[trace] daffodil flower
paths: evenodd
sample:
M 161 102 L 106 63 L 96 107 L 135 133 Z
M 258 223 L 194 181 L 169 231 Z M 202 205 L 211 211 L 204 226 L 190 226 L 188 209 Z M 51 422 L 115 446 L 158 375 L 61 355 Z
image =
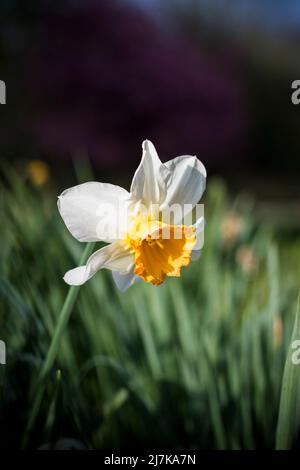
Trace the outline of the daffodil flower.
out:
M 194 217 L 195 208 L 205 189 L 206 171 L 202 163 L 194 156 L 181 156 L 162 164 L 154 147 L 150 141 L 146 140 L 142 144 L 143 151 L 142 160 L 134 175 L 129 192 L 122 188 L 108 183 L 90 182 L 78 185 L 64 191 L 58 198 L 58 208 L 67 227 L 73 236 L 81 242 L 102 241 L 108 244 L 91 255 L 85 266 L 78 267 L 67 272 L 64 277 L 65 282 L 71 285 L 82 285 L 92 277 L 101 268 L 111 269 L 116 286 L 123 292 L 136 281 L 140 280 L 157 285 L 161 284 L 167 277 L 179 277 L 182 268 L 198 257 L 202 246 L 203 211 L 194 223 L 181 223 Z

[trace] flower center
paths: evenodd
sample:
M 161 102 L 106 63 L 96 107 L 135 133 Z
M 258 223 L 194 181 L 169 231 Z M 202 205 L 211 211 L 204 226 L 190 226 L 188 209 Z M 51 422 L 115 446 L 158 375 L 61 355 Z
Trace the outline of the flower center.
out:
M 145 281 L 157 285 L 161 284 L 165 279 L 166 276 L 175 277 L 179 277 L 181 273 L 181 268 L 188 265 L 190 261 L 192 250 L 196 242 L 195 228 L 191 226 L 177 225 L 170 225 L 147 217 L 136 219 L 126 237 L 126 244 L 134 251 L 135 259 L 135 268 L 134 272 Z

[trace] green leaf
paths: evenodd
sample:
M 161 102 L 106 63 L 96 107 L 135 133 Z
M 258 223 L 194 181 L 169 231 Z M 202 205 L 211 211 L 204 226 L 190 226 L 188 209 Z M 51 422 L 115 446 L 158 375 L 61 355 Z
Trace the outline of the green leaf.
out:
M 300 426 L 300 364 L 296 364 L 293 358 L 296 350 L 293 346 L 295 341 L 300 340 L 300 304 L 299 306 L 300 297 L 299 295 L 297 310 L 290 346 L 288 352 L 283 375 L 279 412 L 278 424 L 277 425 L 276 449 L 280 450 L 289 449 L 292 445 L 299 430 Z

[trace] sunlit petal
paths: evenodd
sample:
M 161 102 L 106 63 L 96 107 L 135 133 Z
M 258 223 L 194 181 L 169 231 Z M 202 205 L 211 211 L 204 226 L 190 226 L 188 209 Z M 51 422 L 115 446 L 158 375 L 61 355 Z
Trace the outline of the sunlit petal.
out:
M 137 169 L 133 178 L 130 191 L 134 199 L 137 201 L 141 200 L 144 205 L 148 207 L 152 204 L 159 204 L 163 202 L 166 196 L 166 185 L 170 171 L 163 165 L 158 156 L 155 147 L 149 140 L 145 140 L 142 145 L 143 150 L 142 159 L 138 168 Z
M 181 156 L 165 163 L 165 167 L 169 170 L 170 174 L 167 180 L 167 192 L 166 197 L 160 209 L 164 211 L 175 205 L 179 206 L 177 215 L 175 212 L 174 224 L 180 223 L 182 219 L 182 216 L 186 215 L 200 200 L 204 192 L 206 184 L 206 171 L 204 166 L 196 156 Z M 183 210 L 183 205 L 187 205 L 187 209 Z
M 196 222 L 194 225 L 196 238 L 196 243 L 193 249 L 193 251 L 197 251 L 201 249 L 203 247 L 204 239 L 204 231 L 205 223 L 204 218 L 202 215 Z
M 81 184 L 66 190 L 58 197 L 58 208 L 63 219 L 68 229 L 75 238 L 82 242 L 95 241 L 100 241 L 111 242 L 122 238 L 123 233 L 126 229 L 127 223 L 127 208 L 129 197 L 129 193 L 121 187 L 106 183 L 90 182 Z
M 121 292 L 125 292 L 129 287 L 133 285 L 133 284 L 136 280 L 136 276 L 133 271 L 131 273 L 125 274 L 120 274 L 119 272 L 113 271 L 112 274 L 115 283 L 118 288 Z
M 118 271 L 125 274 L 132 270 L 134 259 L 128 248 L 121 243 L 116 242 L 100 249 L 91 255 L 85 266 L 78 267 L 67 272 L 64 277 L 65 282 L 71 285 L 82 285 L 95 275 L 100 269 L 105 268 Z

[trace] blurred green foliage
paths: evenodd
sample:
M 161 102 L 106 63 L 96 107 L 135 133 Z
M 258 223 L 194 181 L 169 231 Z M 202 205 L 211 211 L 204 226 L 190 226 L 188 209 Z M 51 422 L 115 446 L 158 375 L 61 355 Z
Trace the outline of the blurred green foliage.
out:
M 290 234 L 256 223 L 251 200 L 241 195 L 231 203 L 221 180 L 210 180 L 205 201 L 206 228 L 204 248 L 200 259 L 184 270 L 181 279 L 169 279 L 160 287 L 138 283 L 123 294 L 116 290 L 109 271 L 101 271 L 88 283 L 82 287 L 61 343 L 55 366 L 46 381 L 46 391 L 32 432 L 25 437 L 31 449 L 59 442 L 58 447 L 123 448 L 128 446 L 227 449 L 274 448 L 282 374 L 293 322 L 300 275 L 300 234 Z M 59 216 L 56 206 L 56 195 L 61 191 L 50 186 L 34 188 L 13 170 L 5 170 L 2 179 L 1 197 L 0 338 L 7 343 L 7 365 L 0 367 L 1 447 L 20 447 L 30 414 L 36 380 L 49 346 L 57 319 L 68 290 L 62 279 L 65 272 L 78 264 L 84 246 L 71 237 Z

